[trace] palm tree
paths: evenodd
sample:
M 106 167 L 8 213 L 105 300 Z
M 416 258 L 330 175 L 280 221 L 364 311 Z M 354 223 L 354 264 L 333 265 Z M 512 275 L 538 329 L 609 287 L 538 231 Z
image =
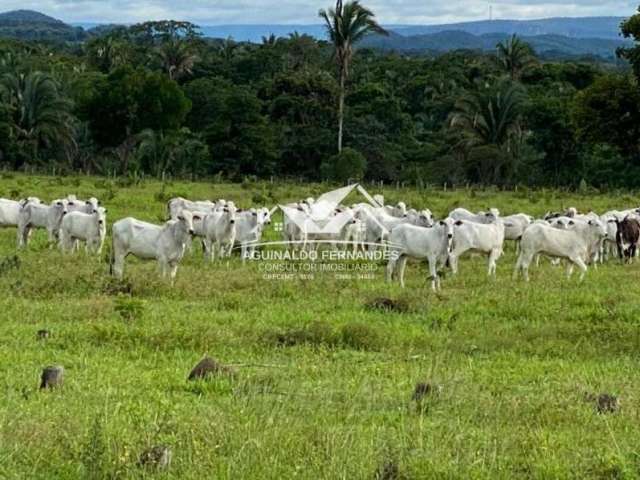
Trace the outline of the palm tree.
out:
M 505 145 L 520 128 L 521 113 L 524 97 L 523 90 L 519 85 L 508 82 L 500 82 L 497 86 L 482 89 L 463 96 L 456 104 L 450 119 L 450 127 L 461 130 L 468 146 L 484 145 L 491 144 L 499 146 Z
M 510 157 L 514 163 L 517 159 L 517 149 L 524 137 L 521 120 L 522 109 L 524 101 L 524 91 L 520 85 L 507 81 L 503 81 L 494 86 L 488 87 L 465 95 L 456 102 L 455 108 L 450 117 L 450 127 L 460 132 L 462 136 L 461 147 L 468 151 L 481 147 L 494 147 L 505 154 L 501 157 Z M 496 163 L 493 167 L 494 173 L 494 182 L 498 177 L 498 172 L 504 165 Z
M 524 71 L 529 69 L 537 63 L 530 46 L 526 43 L 522 41 L 514 34 L 511 38 L 497 44 L 497 57 L 500 64 L 509 75 L 512 81 L 518 80 Z
M 171 80 L 176 80 L 184 76 L 192 73 L 192 69 L 198 57 L 193 54 L 189 44 L 181 40 L 169 40 L 161 45 L 157 50 L 157 54 L 162 64 L 163 68 Z
M 71 113 L 72 104 L 70 100 L 61 95 L 58 86 L 50 75 L 37 71 L 27 74 L 5 74 L 0 80 L 0 99 L 9 107 L 9 127 L 11 136 L 23 154 L 36 160 L 42 147 L 46 148 L 56 146 L 64 150 L 67 154 L 75 148 L 73 117 Z
M 319 15 L 324 21 L 327 33 L 334 46 L 334 58 L 338 65 L 339 83 L 338 128 L 338 151 L 342 152 L 343 138 L 344 108 L 346 89 L 346 83 L 349 76 L 350 65 L 354 54 L 354 46 L 368 34 L 375 33 L 387 35 L 386 31 L 375 21 L 375 16 L 372 11 L 364 7 L 356 0 L 350 1 L 343 5 L 342 0 L 337 0 L 335 9 L 320 10 Z

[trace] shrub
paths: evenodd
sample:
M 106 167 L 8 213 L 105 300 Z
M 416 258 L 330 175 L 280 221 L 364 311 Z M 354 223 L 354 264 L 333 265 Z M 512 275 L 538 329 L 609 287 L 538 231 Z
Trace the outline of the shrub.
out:
M 341 339 L 344 345 L 357 350 L 379 350 L 383 345 L 383 338 L 379 331 L 370 325 L 363 323 L 350 323 L 345 325 L 341 329 Z
M 362 178 L 366 172 L 367 162 L 364 156 L 355 150 L 346 147 L 341 153 L 330 158 L 321 165 L 321 176 L 326 179 L 329 179 L 344 183 L 351 180 L 358 180 Z

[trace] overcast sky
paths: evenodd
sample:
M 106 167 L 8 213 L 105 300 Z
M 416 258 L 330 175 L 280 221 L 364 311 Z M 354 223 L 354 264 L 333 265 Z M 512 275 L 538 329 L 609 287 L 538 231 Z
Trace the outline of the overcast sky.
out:
M 0 11 L 16 9 L 33 9 L 69 22 L 109 22 L 124 23 L 171 18 L 189 20 L 202 25 L 269 23 L 273 24 L 318 23 L 317 13 L 320 8 L 331 5 L 334 0 L 36 0 L 0 0 Z M 493 18 L 516 19 L 544 18 L 554 16 L 630 16 L 638 6 L 638 0 L 497 0 L 492 2 L 479 0 L 363 0 L 364 4 L 373 9 L 383 24 L 433 24 L 487 19 L 489 14 L 489 3 L 493 5 Z

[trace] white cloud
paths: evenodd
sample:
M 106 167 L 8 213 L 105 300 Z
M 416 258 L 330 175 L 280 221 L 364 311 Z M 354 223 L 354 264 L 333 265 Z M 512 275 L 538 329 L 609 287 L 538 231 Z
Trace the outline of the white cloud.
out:
M 10 0 L 1 0 L 1 10 L 24 9 L 37 10 L 68 22 L 92 21 L 126 23 L 167 18 L 183 19 L 202 24 L 241 24 L 262 23 L 283 24 L 300 23 L 304 24 L 318 23 L 317 13 L 319 9 L 331 5 L 333 0 L 215 0 Z M 385 24 L 425 24 L 480 20 L 488 18 L 489 4 L 493 6 L 494 18 L 525 19 L 559 16 L 627 16 L 633 13 L 637 7 L 637 0 L 443 0 L 438 2 L 421 0 L 364 0 L 365 4 L 375 11 L 380 21 Z

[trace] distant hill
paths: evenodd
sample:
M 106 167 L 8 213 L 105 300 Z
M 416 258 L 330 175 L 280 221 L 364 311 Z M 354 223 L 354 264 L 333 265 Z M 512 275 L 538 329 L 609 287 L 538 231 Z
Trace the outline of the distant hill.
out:
M 619 27 L 623 17 L 586 17 L 582 18 L 552 18 L 537 20 L 499 20 L 470 22 L 442 25 L 386 25 L 392 34 L 388 37 L 375 36 L 366 38 L 362 45 L 366 47 L 413 53 L 440 53 L 457 49 L 493 51 L 497 43 L 515 33 L 530 43 L 538 54 L 555 58 L 592 56 L 610 60 L 615 57 L 615 49 L 627 43 L 619 36 Z M 109 31 L 114 26 L 95 23 L 77 24 L 73 26 L 38 12 L 27 10 L 17 10 L 0 14 L 0 36 L 29 40 L 81 41 L 92 35 L 100 35 Z M 326 38 L 326 33 L 323 25 L 266 25 L 201 25 L 203 36 L 213 38 L 233 38 L 237 41 L 261 42 L 263 37 L 275 36 L 284 37 L 296 32 L 322 39 Z
M 366 47 L 404 52 L 419 52 L 424 51 L 439 53 L 459 49 L 465 49 L 487 51 L 494 51 L 498 43 L 507 39 L 510 35 L 506 33 L 494 33 L 478 35 L 460 31 L 444 31 L 425 35 L 404 36 L 394 32 L 387 37 L 379 36 L 372 36 L 365 39 L 361 45 Z M 576 38 L 558 35 L 545 34 L 532 36 L 520 35 L 521 39 L 531 45 L 537 54 L 543 55 L 574 57 L 587 56 L 591 55 L 610 60 L 615 59 L 615 52 L 618 47 L 628 44 L 621 39 L 589 38 Z
M 29 10 L 16 10 L 11 12 L 0 13 L 0 37 L 8 37 L 23 40 L 69 41 L 78 41 L 86 38 L 86 32 L 80 27 L 75 27 L 68 25 L 61 21 L 38 12 Z
M 537 20 L 492 20 L 438 25 L 416 26 L 400 26 L 393 28 L 397 33 L 407 36 L 430 34 L 448 31 L 460 31 L 478 35 L 496 33 L 515 34 L 525 36 L 556 35 L 574 38 L 590 38 L 619 39 L 620 25 L 624 17 L 599 17 L 569 18 L 557 17 Z

